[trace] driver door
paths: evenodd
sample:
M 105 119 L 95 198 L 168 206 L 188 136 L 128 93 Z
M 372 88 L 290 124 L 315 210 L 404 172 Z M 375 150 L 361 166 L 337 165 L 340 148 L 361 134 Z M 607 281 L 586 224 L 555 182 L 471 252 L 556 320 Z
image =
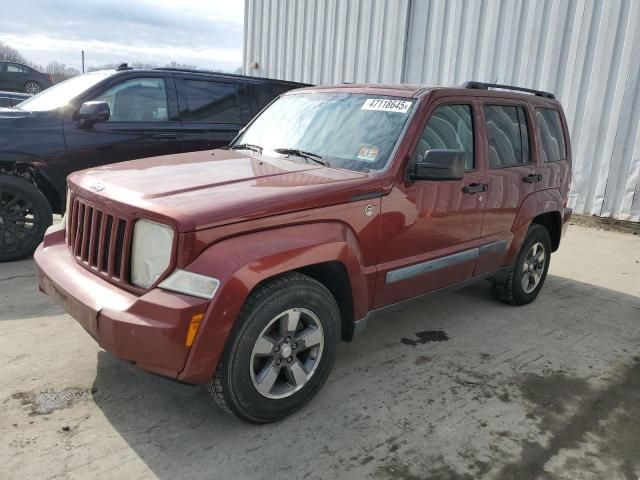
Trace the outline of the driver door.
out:
M 89 100 L 106 102 L 110 108 L 110 118 L 105 122 L 97 123 L 88 128 L 81 128 L 73 116 L 65 120 L 65 137 L 70 171 L 80 170 L 106 164 L 180 152 L 182 130 L 178 119 L 173 78 L 148 74 L 144 77 L 136 78 L 127 78 L 107 88 Z
M 484 170 L 479 161 L 482 144 L 474 126 L 480 125 L 477 103 L 467 97 L 460 101 L 443 99 L 432 107 L 416 147 L 409 160 L 409 169 L 431 149 L 440 149 L 464 151 L 466 155 L 464 179 L 458 180 L 422 180 L 410 181 L 405 174 L 389 195 L 383 198 L 379 261 L 376 283 L 375 308 L 396 302 L 464 281 L 472 276 L 476 262 L 478 249 L 481 239 L 486 179 Z

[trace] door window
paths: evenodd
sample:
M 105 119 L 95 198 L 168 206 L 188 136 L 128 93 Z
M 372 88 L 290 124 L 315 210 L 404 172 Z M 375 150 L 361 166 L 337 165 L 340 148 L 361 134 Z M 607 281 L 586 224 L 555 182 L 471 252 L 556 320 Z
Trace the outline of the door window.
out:
M 566 157 L 566 152 L 564 140 L 564 136 L 559 113 L 557 110 L 545 108 L 536 108 L 536 120 L 538 135 L 538 139 L 541 146 L 541 152 L 544 162 L 552 162 L 564 160 Z
M 97 96 L 94 100 L 106 102 L 110 108 L 110 115 L 109 122 L 159 122 L 168 120 L 168 110 L 164 78 L 137 78 L 124 81 L 114 86 Z
M 9 64 L 11 63 L 7 64 L 7 72 L 18 73 L 28 73 L 29 69 L 26 67 L 21 65 L 15 64 Z
M 516 166 L 530 163 L 529 142 L 525 113 L 523 107 L 492 105 L 486 105 L 484 109 L 489 147 L 490 168 L 496 168 Z
M 422 134 L 410 163 L 410 167 L 423 158 L 426 151 L 433 149 L 441 149 L 463 151 L 466 155 L 465 166 L 466 170 L 472 170 L 474 166 L 474 138 L 471 105 L 444 105 L 437 108 L 432 114 Z
M 224 83 L 212 81 L 194 80 L 184 80 L 181 86 L 186 105 L 181 105 L 181 120 L 190 121 L 214 123 L 244 124 L 238 97 L 241 84 Z

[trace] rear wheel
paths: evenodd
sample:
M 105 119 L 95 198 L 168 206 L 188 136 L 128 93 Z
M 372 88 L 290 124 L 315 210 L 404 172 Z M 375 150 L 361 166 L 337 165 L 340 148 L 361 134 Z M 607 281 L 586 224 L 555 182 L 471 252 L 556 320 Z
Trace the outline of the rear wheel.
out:
M 49 203 L 39 190 L 26 180 L 16 177 L 4 175 L 0 175 L 0 262 L 15 260 L 31 255 L 41 241 L 47 228 L 52 222 L 52 213 Z
M 495 281 L 496 289 L 499 300 L 512 305 L 522 305 L 530 303 L 537 297 L 545 281 L 550 262 L 551 244 L 549 232 L 544 226 L 533 223 L 529 229 L 517 258 L 516 263 L 505 277 Z
M 252 292 L 242 309 L 236 325 L 230 336 L 221 362 L 207 388 L 217 403 L 227 411 L 248 422 L 263 423 L 274 421 L 290 414 L 303 406 L 316 394 L 327 379 L 336 357 L 340 336 L 340 316 L 338 307 L 332 295 L 323 285 L 307 276 L 297 273 L 292 273 L 269 281 Z
M 40 84 L 34 81 L 29 81 L 25 84 L 24 89 L 25 93 L 32 95 L 34 95 L 40 93 L 42 89 Z

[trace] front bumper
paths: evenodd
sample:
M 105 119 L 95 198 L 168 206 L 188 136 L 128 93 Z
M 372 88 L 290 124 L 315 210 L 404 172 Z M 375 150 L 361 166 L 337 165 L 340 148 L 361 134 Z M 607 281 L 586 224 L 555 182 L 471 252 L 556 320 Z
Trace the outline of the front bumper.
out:
M 157 289 L 152 290 L 140 296 L 130 293 L 100 278 L 78 264 L 64 242 L 64 230 L 52 226 L 34 255 L 37 271 L 37 277 L 40 290 L 55 299 L 98 343 L 101 347 L 120 359 L 134 363 L 139 367 L 154 373 L 177 379 L 184 367 L 189 351 L 184 345 L 190 321 L 193 315 L 205 312 L 210 301 Z

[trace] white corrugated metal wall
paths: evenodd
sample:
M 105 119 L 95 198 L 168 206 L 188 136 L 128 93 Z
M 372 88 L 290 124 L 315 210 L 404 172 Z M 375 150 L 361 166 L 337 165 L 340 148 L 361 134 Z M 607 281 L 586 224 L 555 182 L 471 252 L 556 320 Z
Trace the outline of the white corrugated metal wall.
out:
M 255 0 L 247 0 L 246 7 L 244 66 L 247 74 L 317 83 L 362 82 L 395 82 L 433 84 L 457 84 L 465 80 L 495 81 L 553 91 L 563 103 L 570 128 L 573 148 L 574 170 L 571 204 L 577 212 L 640 222 L 640 0 Z M 248 68 L 251 62 L 258 62 L 258 69 Z

